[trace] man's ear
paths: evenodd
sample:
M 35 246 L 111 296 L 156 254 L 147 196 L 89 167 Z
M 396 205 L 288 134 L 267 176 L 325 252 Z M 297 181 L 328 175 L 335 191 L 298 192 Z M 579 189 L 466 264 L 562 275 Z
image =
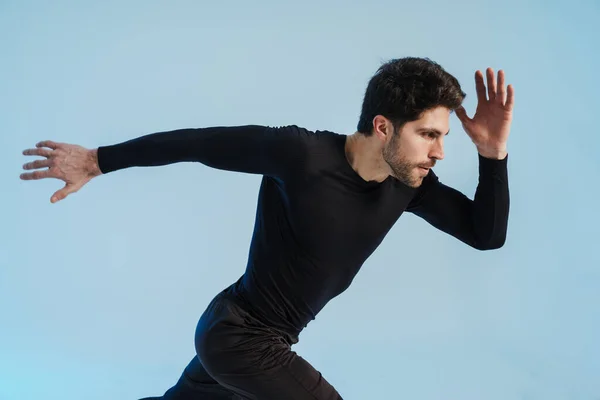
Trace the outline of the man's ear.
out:
M 376 115 L 373 120 L 373 135 L 385 143 L 393 134 L 393 124 L 386 118 L 380 115 Z

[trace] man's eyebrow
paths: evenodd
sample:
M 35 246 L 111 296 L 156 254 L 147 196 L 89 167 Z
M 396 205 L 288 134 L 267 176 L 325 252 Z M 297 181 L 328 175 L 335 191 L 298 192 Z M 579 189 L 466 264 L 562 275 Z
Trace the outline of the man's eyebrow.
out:
M 449 131 L 444 134 L 439 130 L 435 128 L 428 127 L 424 127 L 417 130 L 419 132 L 433 132 L 437 134 L 438 135 L 447 135 L 451 132 Z

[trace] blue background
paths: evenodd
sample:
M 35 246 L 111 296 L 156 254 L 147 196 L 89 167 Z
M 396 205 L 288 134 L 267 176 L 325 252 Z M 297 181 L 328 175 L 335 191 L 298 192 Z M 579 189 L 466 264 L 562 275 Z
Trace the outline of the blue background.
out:
M 465 105 L 471 117 L 475 109 L 474 71 L 503 68 L 517 95 L 509 150 L 511 206 L 508 241 L 500 251 L 479 252 L 438 231 L 412 215 L 405 214 L 344 294 L 333 300 L 303 334 L 296 350 L 315 365 L 346 399 L 459 399 L 463 400 L 598 399 L 600 395 L 600 324 L 599 189 L 598 80 L 600 4 L 596 1 L 410 2 L 386 1 L 357 2 L 197 1 L 54 2 L 1 0 L 0 5 L 0 123 L 2 215 L 0 243 L 0 399 L 132 399 L 161 394 L 174 383 L 193 354 L 193 333 L 198 317 L 215 294 L 243 274 L 253 223 L 259 177 L 214 170 L 199 164 L 179 164 L 149 169 L 133 168 L 97 178 L 62 202 L 52 205 L 49 197 L 64 184 L 59 180 L 19 181 L 22 163 L 32 160 L 20 151 L 46 139 L 94 147 L 120 142 L 148 133 L 179 128 L 256 123 L 270 125 L 296 124 L 308 128 L 353 133 L 366 83 L 380 64 L 388 59 L 410 55 L 430 57 L 456 76 L 468 93 Z M 442 181 L 472 196 L 477 183 L 477 154 L 454 115 L 446 145 L 446 159 L 435 168 Z

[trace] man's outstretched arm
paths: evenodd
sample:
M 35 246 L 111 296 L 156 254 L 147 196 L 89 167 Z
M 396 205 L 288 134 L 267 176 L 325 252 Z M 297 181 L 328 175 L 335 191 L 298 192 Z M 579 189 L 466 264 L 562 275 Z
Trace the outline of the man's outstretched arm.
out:
M 38 143 L 35 148 L 24 150 L 23 155 L 35 155 L 45 157 L 25 164 L 23 168 L 27 170 L 48 168 L 21 174 L 21 180 L 34 180 L 48 178 L 56 178 L 65 181 L 65 186 L 51 197 L 51 202 L 54 203 L 77 191 L 85 184 L 94 177 L 130 167 L 145 167 L 158 166 L 182 162 L 198 162 L 217 169 L 282 177 L 292 169 L 299 166 L 304 155 L 304 138 L 307 134 L 306 130 L 293 126 L 277 128 L 258 125 L 245 126 L 193 128 L 152 133 L 117 144 L 102 146 L 95 149 L 88 149 L 78 145 L 45 141 Z
M 306 132 L 294 126 L 279 128 L 268 127 L 259 125 L 247 125 L 243 126 L 195 128 L 175 130 L 155 133 L 136 138 L 122 143 L 98 148 L 98 161 L 100 170 L 104 173 L 112 172 L 124 168 L 158 166 L 181 162 L 198 162 L 217 169 L 274 176 L 281 176 L 297 158 L 302 156 L 302 137 Z

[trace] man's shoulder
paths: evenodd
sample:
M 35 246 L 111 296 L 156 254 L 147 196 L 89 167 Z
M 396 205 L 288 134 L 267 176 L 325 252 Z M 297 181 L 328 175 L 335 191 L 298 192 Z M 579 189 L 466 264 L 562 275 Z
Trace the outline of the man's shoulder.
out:
M 331 130 L 323 129 L 311 129 L 304 126 L 299 125 L 295 124 L 289 124 L 285 125 L 270 126 L 269 128 L 280 134 L 291 135 L 300 137 L 304 138 L 308 140 L 325 140 L 335 138 L 342 135 Z
M 305 172 L 313 171 L 321 171 L 325 169 L 334 169 L 338 167 L 344 156 L 344 151 L 345 135 L 326 129 L 312 129 L 305 126 L 294 124 L 289 125 L 275 126 L 271 127 L 277 135 L 285 138 L 285 148 L 284 153 L 290 158 L 296 160 L 297 164 L 302 166 L 301 170 Z
M 336 150 L 344 140 L 345 135 L 326 129 L 313 129 L 303 126 L 295 124 L 275 126 L 268 127 L 274 134 L 281 138 L 285 138 L 287 144 L 297 148 L 297 150 L 305 149 L 308 152 L 327 152 L 328 150 Z

